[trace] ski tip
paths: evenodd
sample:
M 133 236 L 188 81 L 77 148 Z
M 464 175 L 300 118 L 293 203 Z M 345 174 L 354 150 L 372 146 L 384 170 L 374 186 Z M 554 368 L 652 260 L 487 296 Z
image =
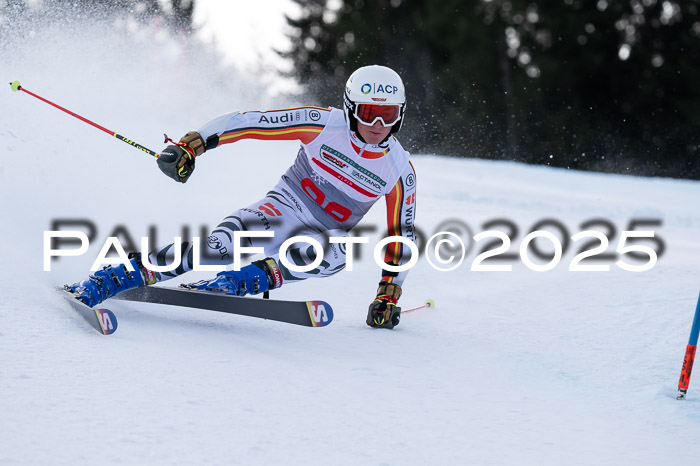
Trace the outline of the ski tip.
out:
M 333 319 L 333 311 L 331 306 L 327 303 L 323 301 L 307 301 L 307 305 L 311 324 L 314 327 L 321 327 L 330 324 Z
M 104 335 L 110 335 L 116 332 L 118 324 L 116 317 L 113 312 L 108 309 L 95 309 L 96 314 Z
M 21 88 L 20 82 L 18 81 L 14 81 L 10 83 L 10 84 L 12 91 L 16 92 L 20 90 Z
M 425 303 L 426 304 L 428 308 L 433 308 L 435 307 L 435 303 L 433 299 L 427 299 Z
M 67 284 L 63 286 L 56 286 L 55 289 L 70 303 L 73 308 L 88 321 L 93 328 L 104 335 L 110 335 L 116 332 L 118 324 L 117 319 L 114 313 L 108 309 L 101 308 L 97 309 L 88 306 L 81 301 Z

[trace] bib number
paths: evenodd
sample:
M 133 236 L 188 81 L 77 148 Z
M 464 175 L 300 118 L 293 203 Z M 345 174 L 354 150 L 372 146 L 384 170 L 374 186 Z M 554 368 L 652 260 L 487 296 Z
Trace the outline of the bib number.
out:
M 335 202 L 328 202 L 324 193 L 310 178 L 304 178 L 301 182 L 301 186 L 304 192 L 326 212 L 333 218 L 339 222 L 344 222 L 348 220 L 352 214 L 351 210 Z

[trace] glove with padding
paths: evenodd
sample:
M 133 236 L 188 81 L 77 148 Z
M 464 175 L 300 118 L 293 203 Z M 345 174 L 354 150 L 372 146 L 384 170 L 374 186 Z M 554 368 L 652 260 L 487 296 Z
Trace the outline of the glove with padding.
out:
M 401 287 L 397 284 L 380 281 L 377 296 L 374 301 L 370 304 L 366 324 L 372 327 L 387 328 L 391 329 L 398 325 L 400 321 L 401 308 L 396 305 L 402 293 Z
M 205 142 L 199 133 L 192 131 L 183 136 L 179 142 L 168 146 L 161 152 L 157 160 L 158 167 L 164 174 L 178 182 L 185 183 L 191 175 L 195 167 L 195 158 L 205 152 Z M 167 137 L 166 141 L 175 142 Z

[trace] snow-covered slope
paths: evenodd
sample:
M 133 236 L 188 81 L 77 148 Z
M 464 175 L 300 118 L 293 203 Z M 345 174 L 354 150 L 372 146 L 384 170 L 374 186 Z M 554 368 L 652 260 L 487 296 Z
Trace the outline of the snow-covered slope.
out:
M 402 304 L 409 308 L 433 297 L 438 308 L 406 315 L 395 331 L 369 329 L 363 322 L 380 274 L 366 251 L 353 272 L 284 287 L 278 298 L 323 299 L 333 303 L 337 319 L 327 328 L 312 329 L 228 315 L 150 305 L 108 303 L 121 322 L 117 334 L 101 337 L 51 292 L 52 285 L 83 279 L 106 237 L 121 225 L 137 240 L 155 225 L 161 243 L 180 233 L 184 224 L 196 235 L 202 225 L 212 226 L 231 211 L 260 198 L 295 157 L 295 143 L 243 142 L 205 154 L 190 182 L 182 187 L 165 178 L 146 155 L 26 95 L 9 92 L 0 92 L 1 203 L 0 250 L 0 464 L 193 464 L 673 464 L 696 459 L 700 453 L 700 382 L 692 383 L 687 402 L 675 401 L 675 387 L 699 290 L 700 183 L 624 177 L 423 155 L 412 158 L 419 178 L 417 224 L 428 237 L 449 219 L 465 222 L 476 235 L 493 219 L 506 219 L 519 229 L 510 252 L 517 252 L 521 239 L 540 219 L 558 220 L 573 236 L 590 219 L 606 220 L 618 229 L 608 251 L 614 251 L 621 232 L 636 218 L 662 222 L 654 230 L 666 247 L 655 268 L 638 274 L 622 270 L 610 259 L 611 272 L 568 272 L 568 266 L 582 243 L 570 244 L 558 267 L 540 274 L 511 259 L 512 272 L 472 272 L 469 267 L 484 244 L 472 245 L 464 263 L 452 272 L 436 272 L 423 258 L 407 278 Z M 25 47 L 0 53 L 4 81 L 21 80 L 24 86 L 157 151 L 163 130 L 175 137 L 228 110 L 273 106 L 259 89 L 232 74 L 228 81 L 208 77 L 205 66 L 180 67 L 185 52 L 174 48 L 169 55 L 145 39 L 140 52 L 88 31 L 72 40 L 60 33 L 37 32 Z M 55 219 L 91 219 L 98 233 L 85 257 L 58 259 L 50 272 L 42 272 L 42 235 Z M 378 204 L 363 224 L 382 230 L 383 205 Z

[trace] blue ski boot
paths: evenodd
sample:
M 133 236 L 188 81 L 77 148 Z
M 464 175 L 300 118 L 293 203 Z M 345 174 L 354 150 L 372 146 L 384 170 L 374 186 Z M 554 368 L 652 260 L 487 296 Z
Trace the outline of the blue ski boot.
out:
M 130 262 L 134 269 L 131 273 L 124 264 L 112 266 L 107 266 L 91 275 L 87 279 L 69 286 L 70 290 L 82 301 L 87 305 L 92 307 L 113 296 L 120 292 L 146 285 L 152 284 L 156 282 L 155 273 L 145 269 L 141 263 L 140 257 L 138 255 L 132 258 Z
M 208 280 L 204 280 L 186 285 L 187 288 L 211 291 L 217 291 L 224 292 L 230 295 L 241 296 L 248 294 L 256 294 L 268 291 L 272 289 L 279 288 L 283 282 L 281 270 L 276 262 L 273 258 L 268 258 L 254 262 L 247 266 L 243 267 L 238 271 L 225 271 L 218 273 L 215 278 Z

